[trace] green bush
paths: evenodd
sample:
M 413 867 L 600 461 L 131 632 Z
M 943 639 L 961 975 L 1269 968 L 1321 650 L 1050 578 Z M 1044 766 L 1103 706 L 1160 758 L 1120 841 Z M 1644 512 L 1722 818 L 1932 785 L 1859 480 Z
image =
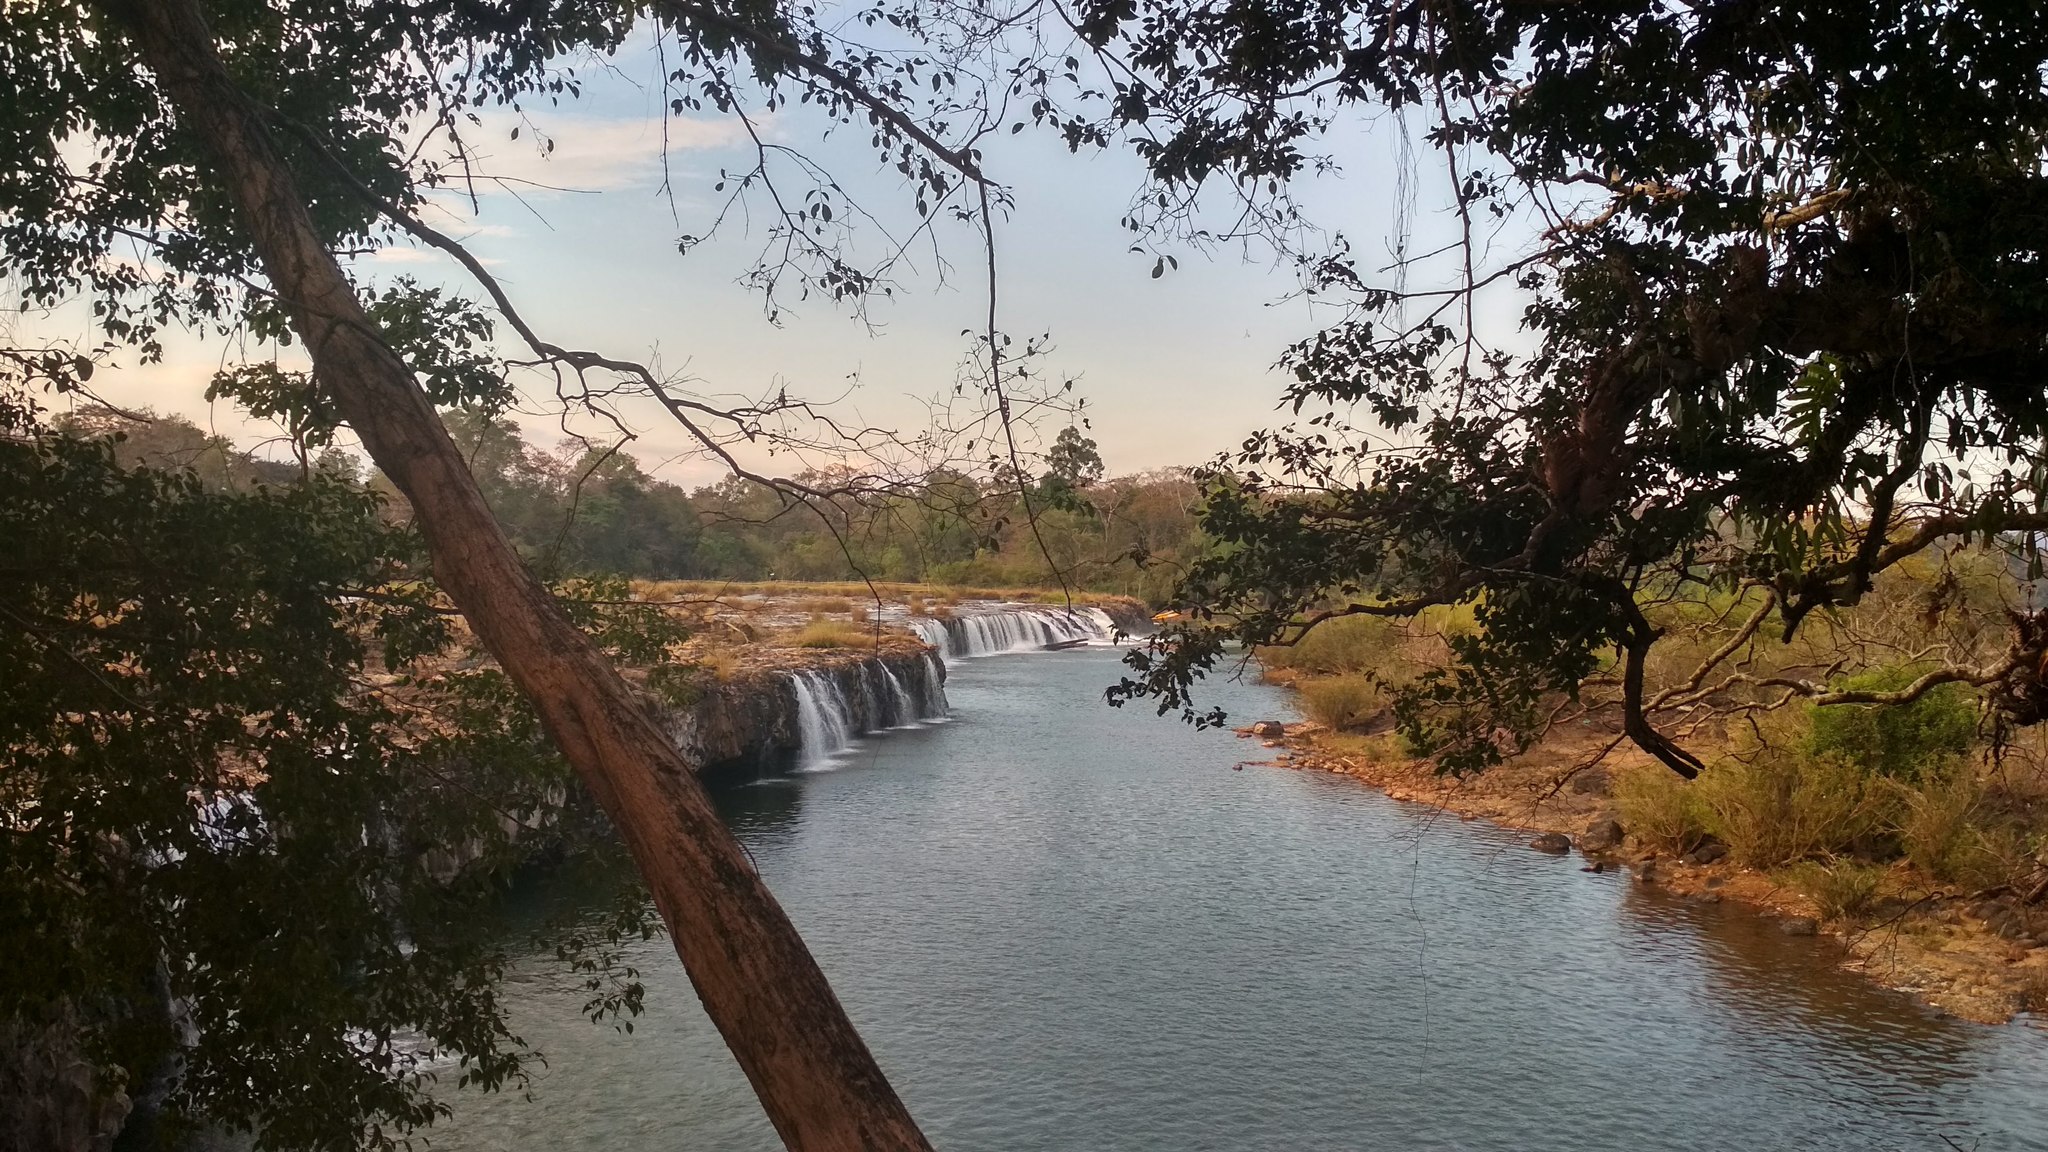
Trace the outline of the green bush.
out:
M 1798 747 L 1761 745 L 1711 766 L 1695 785 L 1707 828 L 1725 844 L 1736 863 L 1754 868 L 1772 868 L 1815 857 L 1841 855 L 1871 847 L 1893 827 L 1898 806 L 1897 790 L 1874 778 L 1858 761 L 1838 753 L 1810 754 Z
M 1813 898 L 1822 916 L 1829 919 L 1860 915 L 1870 910 L 1880 893 L 1885 870 L 1882 866 L 1851 860 L 1841 860 L 1829 865 L 1807 860 L 1791 868 L 1787 878 L 1792 885 Z
M 1406 636 L 1398 624 L 1377 617 L 1349 616 L 1326 621 L 1312 629 L 1295 644 L 1260 648 L 1259 658 L 1266 666 L 1317 674 L 1335 674 L 1382 668 L 1396 659 Z
M 1936 686 L 1910 703 L 1897 705 L 1837 705 L 1811 708 L 1808 750 L 1815 755 L 1839 755 L 1851 759 L 1873 773 L 1908 782 L 1918 781 L 1945 761 L 1967 754 L 1977 741 L 1977 709 L 1972 691 L 1963 685 L 1953 683 Z M 1898 691 L 1913 682 L 1919 674 L 1907 666 L 1876 668 L 1845 680 L 1841 687 L 1851 690 Z
M 1697 846 L 1708 833 L 1691 785 L 1659 765 L 1621 774 L 1614 783 L 1614 795 L 1621 822 L 1628 832 L 1649 848 L 1673 853 L 1683 853 Z
M 1305 709 L 1312 718 L 1335 731 L 1362 725 L 1384 710 L 1382 692 L 1372 681 L 1363 676 L 1345 675 L 1304 681 L 1298 685 Z

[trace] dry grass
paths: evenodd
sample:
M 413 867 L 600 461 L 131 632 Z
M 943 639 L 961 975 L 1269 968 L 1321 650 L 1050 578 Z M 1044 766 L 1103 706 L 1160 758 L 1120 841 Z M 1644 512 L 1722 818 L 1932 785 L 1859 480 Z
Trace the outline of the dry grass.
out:
M 1304 709 L 1311 717 L 1333 730 L 1343 730 L 1362 726 L 1384 711 L 1385 706 L 1381 689 L 1366 677 L 1357 674 L 1305 680 L 1298 685 Z
M 1886 869 L 1877 865 L 1851 860 L 1840 860 L 1829 865 L 1814 861 L 1804 861 L 1787 870 L 1784 878 L 1790 885 L 1811 897 L 1822 916 L 1828 919 L 1862 916 L 1873 908 L 1882 892 Z
M 692 662 L 720 682 L 729 682 L 742 669 L 743 664 L 738 654 L 730 649 L 715 647 L 700 650 L 692 654 Z
M 1621 822 L 1628 832 L 1650 848 L 1675 854 L 1689 851 L 1707 837 L 1707 831 L 1703 815 L 1691 786 L 1661 765 L 1643 766 L 1617 776 L 1614 783 L 1614 795 Z
M 1329 621 L 1311 630 L 1293 645 L 1268 647 L 1259 649 L 1259 660 L 1267 666 L 1316 675 L 1336 675 L 1383 667 L 1396 655 L 1404 640 L 1401 626 L 1381 619 L 1359 616 Z
M 1944 882 L 1985 883 L 1993 865 L 1985 840 L 1976 823 L 1982 792 L 1975 773 L 1958 761 L 1937 772 L 1929 773 L 1920 788 L 1901 788 L 1904 811 L 1899 824 L 1900 845 L 1909 862 L 1927 874 Z
M 867 647 L 875 642 L 874 633 L 849 621 L 820 617 L 814 618 L 803 628 L 786 639 L 784 643 L 789 646 L 807 648 L 842 648 Z
M 1748 756 L 1732 756 L 1712 765 L 1695 786 L 1708 830 L 1725 843 L 1737 864 L 1766 869 L 1816 857 L 1843 855 L 1866 848 L 1895 824 L 1898 807 L 1896 790 L 1849 758 L 1835 754 L 1808 755 L 1795 748 L 1770 747 L 1747 750 Z
M 2048 967 L 2036 967 L 2024 971 L 2019 996 L 2022 1008 L 2031 1013 L 2038 1015 L 2048 1015 Z

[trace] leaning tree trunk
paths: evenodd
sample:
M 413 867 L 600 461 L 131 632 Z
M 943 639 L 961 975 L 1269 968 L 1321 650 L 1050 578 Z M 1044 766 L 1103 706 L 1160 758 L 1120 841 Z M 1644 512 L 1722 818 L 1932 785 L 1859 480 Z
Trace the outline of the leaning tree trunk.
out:
M 303 197 L 252 100 L 227 75 L 197 0 L 103 0 L 126 25 L 173 108 L 213 151 L 264 268 L 310 352 L 317 376 L 378 465 L 410 500 L 430 548 L 437 577 L 492 654 L 535 706 L 549 734 L 623 835 L 695 988 L 788 1148 L 805 1151 L 930 1148 L 874 1060 L 803 942 L 715 811 L 694 774 L 600 652 L 568 620 L 511 547 L 411 372 L 385 343 L 311 222 Z

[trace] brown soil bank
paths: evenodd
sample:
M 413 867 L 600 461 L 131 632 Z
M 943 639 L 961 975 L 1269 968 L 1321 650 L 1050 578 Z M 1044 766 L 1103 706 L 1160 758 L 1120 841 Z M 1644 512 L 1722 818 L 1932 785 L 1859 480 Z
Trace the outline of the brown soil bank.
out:
M 1335 732 L 1313 722 L 1282 725 L 1268 721 L 1238 731 L 1278 751 L 1276 766 L 1349 775 L 1399 800 L 1427 804 L 1458 816 L 1531 831 L 1531 850 L 1583 853 L 1590 868 L 1628 868 L 1637 882 L 1658 885 L 1694 900 L 1739 902 L 1774 918 L 1788 934 L 1824 934 L 1841 942 L 1844 966 L 1960 1018 L 1991 1024 L 2011 1021 L 2019 1012 L 2048 1013 L 2048 912 L 2040 892 L 2003 886 L 1987 891 L 1959 891 L 1927 883 L 1903 863 L 1893 866 L 1879 895 L 1862 912 L 1826 915 L 1814 899 L 1771 873 L 1737 867 L 1711 842 L 1682 857 L 1653 849 L 1620 822 L 1613 783 L 1631 771 L 1665 771 L 1624 743 L 1591 768 L 1576 770 L 1612 742 L 1615 734 L 1596 721 L 1553 736 L 1534 750 L 1486 773 L 1462 779 L 1436 775 L 1431 762 L 1400 756 L 1387 739 Z

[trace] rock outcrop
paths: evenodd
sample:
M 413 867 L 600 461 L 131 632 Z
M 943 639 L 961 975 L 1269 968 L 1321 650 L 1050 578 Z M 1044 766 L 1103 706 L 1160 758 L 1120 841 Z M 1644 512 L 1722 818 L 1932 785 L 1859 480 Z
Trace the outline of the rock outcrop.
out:
M 843 649 L 808 652 L 787 667 L 753 669 L 705 686 L 692 702 L 665 706 L 671 735 L 683 755 L 707 774 L 795 765 L 821 741 L 841 741 L 860 734 L 942 717 L 946 710 L 943 663 L 923 645 L 899 644 L 876 650 Z

